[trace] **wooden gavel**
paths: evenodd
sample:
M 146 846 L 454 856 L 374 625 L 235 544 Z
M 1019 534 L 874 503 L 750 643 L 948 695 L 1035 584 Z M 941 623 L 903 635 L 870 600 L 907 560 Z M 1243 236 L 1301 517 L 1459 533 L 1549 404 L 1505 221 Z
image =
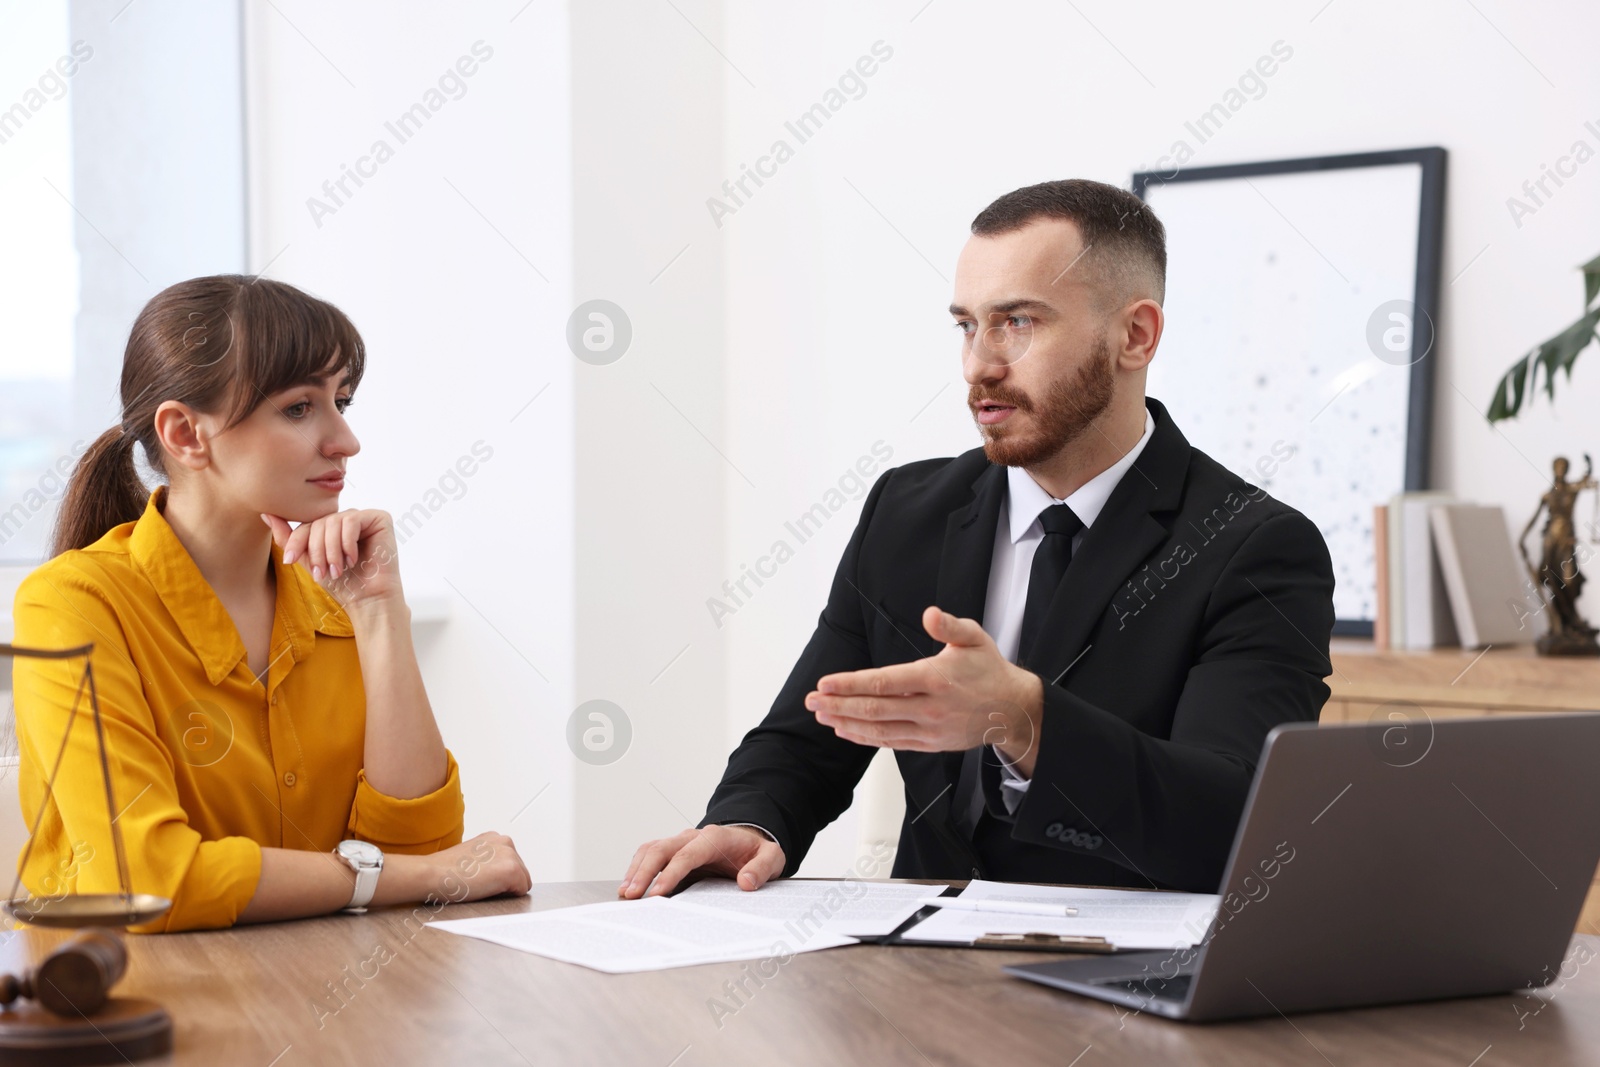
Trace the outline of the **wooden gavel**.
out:
M 126 972 L 128 950 L 120 938 L 102 931 L 90 930 L 81 933 L 51 951 L 40 964 L 20 977 L 8 974 L 0 975 L 0 1005 L 9 1005 L 19 997 L 33 999 L 53 1013 L 70 1018 L 92 1015 L 106 1004 L 112 987 Z

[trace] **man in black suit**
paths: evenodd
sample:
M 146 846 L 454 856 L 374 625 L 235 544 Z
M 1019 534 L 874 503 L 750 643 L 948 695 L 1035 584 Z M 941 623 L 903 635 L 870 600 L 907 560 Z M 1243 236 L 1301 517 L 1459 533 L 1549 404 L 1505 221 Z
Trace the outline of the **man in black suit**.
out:
M 815 632 L 768 714 L 733 753 L 700 827 L 640 847 L 618 891 L 623 898 L 670 892 L 695 870 L 735 877 L 746 890 L 795 871 L 818 832 L 846 809 L 876 747 L 895 748 L 908 805 L 893 875 L 1217 890 L 1266 733 L 1278 723 L 1315 720 L 1328 694 L 1333 577 L 1326 545 L 1311 521 L 1190 446 L 1162 404 L 1145 396 L 1146 369 L 1160 341 L 1166 257 L 1164 227 L 1133 194 L 1100 183 L 1072 179 L 1015 190 L 980 213 L 958 261 L 951 312 L 963 335 L 963 373 L 984 446 L 954 458 L 916 462 L 885 472 L 868 495 Z

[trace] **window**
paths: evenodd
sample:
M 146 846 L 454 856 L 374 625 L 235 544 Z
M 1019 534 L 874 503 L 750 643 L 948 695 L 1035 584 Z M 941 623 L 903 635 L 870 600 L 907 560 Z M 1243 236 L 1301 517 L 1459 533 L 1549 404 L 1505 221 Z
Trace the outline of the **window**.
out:
M 72 137 L 71 78 L 63 73 L 72 50 L 67 0 L 40 0 L 8 7 L 5 33 L 0 35 L 0 200 L 6 206 L 0 226 L 0 564 L 34 565 L 43 558 L 55 512 L 74 456 L 72 425 L 75 320 L 79 285 L 72 205 Z

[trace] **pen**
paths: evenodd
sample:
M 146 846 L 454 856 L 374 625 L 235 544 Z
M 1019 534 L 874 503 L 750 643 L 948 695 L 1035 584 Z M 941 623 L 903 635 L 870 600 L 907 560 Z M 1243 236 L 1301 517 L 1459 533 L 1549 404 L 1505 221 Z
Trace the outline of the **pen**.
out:
M 1017 914 L 1056 917 L 1073 917 L 1078 913 L 1076 908 L 1064 905 L 997 899 L 966 899 L 959 897 L 932 897 L 919 899 L 919 905 L 970 911 Z

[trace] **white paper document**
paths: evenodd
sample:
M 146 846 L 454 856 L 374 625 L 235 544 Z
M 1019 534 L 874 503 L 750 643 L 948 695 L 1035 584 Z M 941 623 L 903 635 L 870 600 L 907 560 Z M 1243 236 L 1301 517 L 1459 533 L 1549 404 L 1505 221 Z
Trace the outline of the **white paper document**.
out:
M 801 940 L 780 920 L 754 916 L 664 897 L 628 901 L 614 901 L 512 915 L 436 921 L 427 925 L 430 929 L 467 936 L 610 973 L 656 970 L 707 963 L 764 958 L 857 943 L 853 938 L 818 930 Z
M 733 880 L 707 878 L 676 894 L 675 900 L 715 907 L 722 911 L 773 919 L 785 924 L 799 937 L 819 929 L 832 933 L 858 937 L 884 936 L 890 933 L 919 909 L 918 899 L 938 893 L 940 886 L 838 880 L 786 879 L 772 882 L 754 892 L 741 891 Z
M 472 937 L 614 974 L 783 955 L 856 943 L 855 938 L 888 934 L 918 909 L 917 900 L 933 891 L 927 886 L 840 880 L 779 880 L 752 892 L 743 891 L 731 880 L 708 878 L 673 896 L 608 902 L 513 915 L 437 921 L 429 928 Z
M 1103 937 L 1119 949 L 1160 949 L 1188 947 L 1202 941 L 1220 902 L 1219 895 L 1152 891 L 1035 886 L 973 880 L 963 892 L 961 898 L 1058 904 L 1077 908 L 1076 916 L 1062 918 L 942 909 L 902 935 L 906 941 L 938 941 L 970 943 L 986 935 L 1035 933 Z

